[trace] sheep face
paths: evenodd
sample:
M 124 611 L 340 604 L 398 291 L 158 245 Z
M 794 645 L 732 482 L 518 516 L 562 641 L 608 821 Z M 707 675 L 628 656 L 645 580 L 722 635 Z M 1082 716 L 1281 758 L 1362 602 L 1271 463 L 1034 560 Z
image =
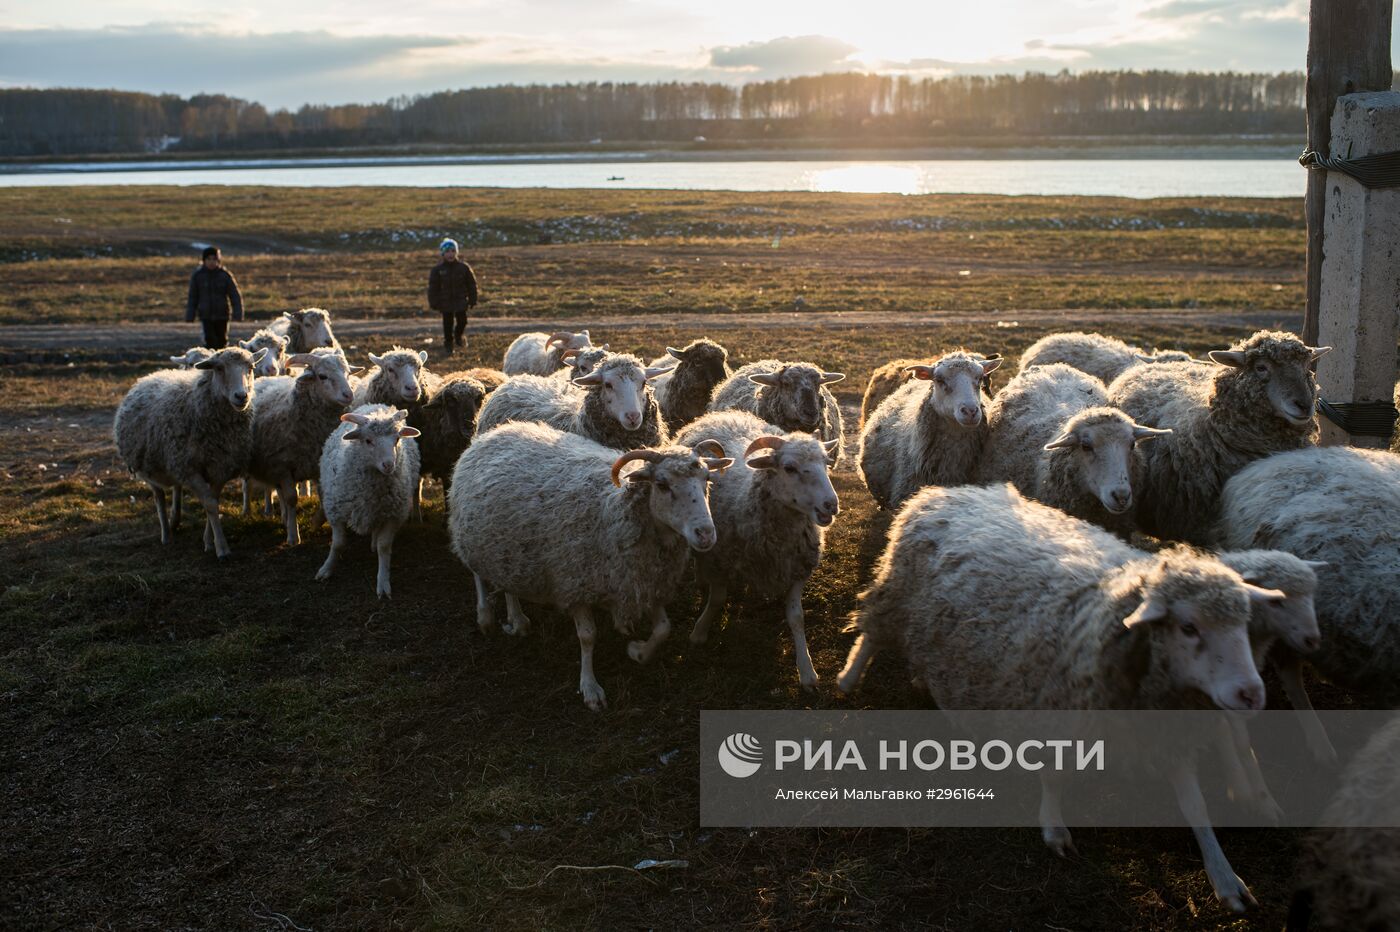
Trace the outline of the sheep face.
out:
M 447 416 L 447 423 L 464 438 L 469 439 L 475 435 L 478 413 L 485 396 L 484 388 L 477 381 L 455 380 L 445 384 L 424 407 L 443 410 Z
M 1256 712 L 1264 707 L 1265 689 L 1254 662 L 1248 635 L 1248 625 L 1253 605 L 1271 601 L 1280 603 L 1286 598 L 1282 592 L 1254 587 L 1223 566 L 1171 551 L 1158 556 L 1158 563 L 1141 582 L 1141 603 L 1123 622 L 1130 630 L 1144 625 L 1151 643 L 1152 663 L 1162 666 L 1175 688 L 1205 694 L 1219 709 Z
M 725 457 L 712 457 L 681 448 L 670 448 L 663 450 L 636 450 L 626 453 L 615 462 L 613 469 L 614 482 L 619 483 L 620 468 L 632 460 L 642 460 L 644 465 L 621 478 L 631 485 L 646 484 L 649 510 L 654 521 L 671 529 L 684 538 L 690 547 L 699 552 L 705 552 L 714 547 L 718 537 L 708 503 L 708 484 L 712 477 L 732 465 L 733 460 Z M 703 441 L 696 449 L 711 445 L 718 448 L 716 441 Z
M 382 377 L 387 379 L 391 396 L 395 396 L 403 402 L 410 403 L 419 401 L 422 389 L 419 375 L 427 360 L 427 352 L 416 352 L 396 347 L 382 356 L 369 355 L 370 361 L 382 370 Z
M 420 433 L 417 429 L 404 425 L 409 412 L 397 410 L 392 413 L 376 412 L 368 415 L 355 412 L 343 414 L 341 420 L 357 424 L 355 428 L 343 435 L 343 442 L 364 444 L 367 448 L 369 461 L 372 467 L 387 476 L 394 473 L 398 464 L 401 439 L 418 437 Z
M 302 345 L 308 350 L 320 347 L 332 347 L 334 342 L 330 327 L 329 313 L 323 309 L 313 308 L 284 313 L 291 326 L 300 329 L 302 337 Z
M 248 341 L 239 341 L 239 346 L 251 352 L 255 352 L 261 348 L 268 351 L 254 370 L 255 377 L 267 377 L 283 374 L 287 367 L 285 352 L 288 344 L 288 339 L 265 329 L 257 331 Z
M 287 360 L 287 366 L 306 366 L 305 370 L 298 378 L 298 382 L 314 382 L 324 398 L 331 403 L 346 406 L 352 403 L 353 391 L 348 378 L 352 374 L 363 371 L 363 367 L 350 366 L 341 353 L 322 349 L 314 353 L 296 354 Z
M 784 425 L 809 432 L 820 429 L 823 411 L 822 386 L 842 380 L 845 376 L 840 373 L 825 373 L 810 364 L 801 363 L 784 366 L 772 373 L 755 373 L 749 376 L 750 381 L 763 387 L 759 391 L 761 402 L 766 405 L 776 401 L 776 418 L 770 416 L 770 420 L 777 420 Z
M 211 373 L 212 390 L 215 395 L 224 399 L 237 410 L 246 410 L 251 403 L 253 391 L 253 371 L 267 351 L 261 350 L 254 354 L 240 348 L 225 348 L 194 364 L 194 368 Z
M 678 361 L 677 375 L 683 371 L 694 374 L 690 377 L 698 382 L 712 386 L 717 385 L 730 376 L 726 350 L 718 344 L 706 339 L 695 341 L 683 349 L 667 347 L 667 353 Z
M 168 357 L 171 363 L 182 369 L 190 368 L 200 361 L 210 358 L 215 352 L 204 347 L 191 347 L 181 355 Z
M 1221 560 L 1238 571 L 1248 584 L 1280 591 L 1287 597 L 1281 602 L 1266 600 L 1255 603 L 1253 618 L 1256 629 L 1267 635 L 1279 638 L 1291 650 L 1301 653 L 1313 653 L 1322 644 L 1316 615 L 1314 599 L 1317 587 L 1317 571 L 1327 566 L 1324 562 L 1306 561 L 1283 551 L 1256 550 L 1222 555 Z
M 599 347 L 590 347 L 582 350 L 576 349 L 567 350 L 563 356 L 563 360 L 571 370 L 568 376 L 570 380 L 586 376 L 593 372 L 608 355 L 609 344 L 604 344 Z
M 1312 423 L 1318 391 L 1311 364 L 1329 351 L 1330 347 L 1310 348 L 1295 337 L 1287 335 L 1259 333 L 1236 349 L 1209 352 L 1212 361 L 1235 369 L 1236 384 L 1232 390 L 1249 392 L 1265 399 L 1276 415 L 1297 428 Z
M 613 418 L 626 430 L 631 431 L 641 427 L 647 404 L 647 381 L 667 371 L 661 368 L 644 369 L 633 356 L 617 355 L 607 360 L 591 373 L 572 380 L 572 384 L 596 393 L 607 416 Z
M 908 367 L 914 378 L 933 382 L 926 402 L 942 417 L 968 428 L 980 426 L 984 418 L 981 388 L 984 378 L 1000 366 L 1002 359 L 982 359 L 961 351 L 944 355 L 934 366 L 919 365 Z
M 830 526 L 839 511 L 839 500 L 829 475 L 838 446 L 837 441 L 823 442 L 814 437 L 786 438 L 764 435 L 752 441 L 744 454 L 745 465 L 761 472 L 773 498 L 795 511 L 808 517 L 821 527 Z
M 1117 515 L 1127 512 L 1133 505 L 1131 469 L 1135 444 L 1172 432 L 1139 426 L 1117 409 L 1093 408 L 1079 413 L 1067 423 L 1061 433 L 1043 447 L 1047 451 L 1065 451 L 1058 455 L 1073 457 L 1075 465 L 1074 471 L 1082 484 L 1083 490 L 1097 499 L 1108 512 Z

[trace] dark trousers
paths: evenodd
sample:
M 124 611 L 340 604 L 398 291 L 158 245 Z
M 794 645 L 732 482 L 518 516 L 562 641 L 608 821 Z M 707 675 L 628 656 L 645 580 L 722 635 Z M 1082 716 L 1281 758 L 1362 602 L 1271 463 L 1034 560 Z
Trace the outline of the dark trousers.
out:
M 203 320 L 202 323 L 205 347 L 212 350 L 219 350 L 225 348 L 227 344 L 229 321 L 225 320 Z
M 461 345 L 467 321 L 467 312 L 465 308 L 457 311 L 441 311 L 443 327 L 444 341 L 445 348 L 450 350 L 454 345 Z

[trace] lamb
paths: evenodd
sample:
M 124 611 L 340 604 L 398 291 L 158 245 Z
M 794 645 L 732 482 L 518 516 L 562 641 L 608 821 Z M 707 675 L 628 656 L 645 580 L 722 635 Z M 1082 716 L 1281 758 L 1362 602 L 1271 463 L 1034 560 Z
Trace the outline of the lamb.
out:
M 1218 513 L 1220 492 L 1227 479 L 1251 462 L 1274 453 L 1310 446 L 1315 442 L 1317 388 L 1310 365 L 1331 348 L 1311 348 L 1289 333 L 1260 331 L 1229 350 L 1210 352 L 1211 360 L 1221 365 L 1213 371 L 1188 362 L 1132 367 L 1109 387 L 1110 400 L 1141 425 L 1173 430 L 1171 439 L 1150 445 L 1143 452 L 1143 483 L 1137 494 L 1136 522 L 1143 531 L 1161 537 L 1207 544 Z
M 1098 333 L 1061 332 L 1047 335 L 1030 346 L 1021 356 L 1020 371 L 1025 372 L 1033 367 L 1061 363 L 1096 377 L 1107 385 L 1131 368 L 1144 363 L 1177 362 L 1196 362 L 1189 354 L 1174 350 L 1160 351 L 1150 354 L 1121 340 Z
M 1235 474 L 1223 487 L 1217 536 L 1220 546 L 1232 549 L 1260 547 L 1287 551 L 1302 559 L 1327 563 L 1318 570 L 1318 588 L 1326 595 L 1316 603 L 1322 646 L 1308 660 L 1327 679 L 1391 708 L 1400 697 L 1400 457 L 1383 451 L 1333 447 L 1290 451 L 1258 460 Z M 1298 674 L 1287 669 L 1297 659 L 1274 652 L 1286 687 L 1290 676 L 1299 677 L 1289 699 L 1302 711 L 1310 709 Z M 1322 761 L 1336 758 L 1320 727 L 1308 735 L 1310 750 Z
M 289 341 L 286 336 L 275 333 L 270 329 L 264 328 L 256 331 L 248 340 L 242 340 L 238 342 L 239 347 L 254 353 L 264 348 L 268 351 L 255 371 L 255 377 L 266 377 L 287 374 L 287 346 Z
M 882 401 L 911 379 L 913 368 L 920 365 L 935 365 L 937 360 L 908 358 L 892 360 L 878 367 L 871 376 L 862 400 L 861 414 L 859 426 L 863 429 L 869 418 Z M 989 378 L 983 380 L 981 390 L 989 400 L 992 396 Z M 973 353 L 974 358 L 990 360 L 1003 358 L 998 352 L 984 356 Z
M 326 439 L 319 466 L 320 501 L 333 536 L 328 557 L 315 576 L 318 581 L 327 580 L 334 571 L 349 532 L 368 535 L 378 559 L 376 593 L 381 598 L 391 598 L 390 567 L 393 541 L 399 527 L 409 518 L 419 480 L 420 456 L 415 439 L 420 432 L 405 423 L 409 413 L 386 405 L 368 403 L 340 416 L 342 424 Z
M 644 620 L 652 624 L 649 638 L 629 643 L 629 657 L 640 663 L 648 663 L 671 629 L 664 605 L 678 592 L 692 549 L 704 553 L 716 544 L 716 530 L 706 502 L 707 483 L 734 462 L 679 446 L 632 450 L 621 455 L 588 439 L 537 423 L 507 424 L 479 436 L 457 462 L 449 500 L 449 534 L 453 551 L 473 575 L 477 594 L 477 624 L 484 632 L 496 625 L 487 589 L 505 590 L 509 633 L 524 634 L 531 624 L 519 606 L 521 599 L 552 606 L 573 616 L 581 650 L 580 691 L 588 708 L 604 709 L 607 699 L 593 672 L 594 610 L 611 610 L 615 628 L 628 635 Z M 643 465 L 622 476 L 623 467 L 639 460 Z M 563 525 L 586 534 L 560 532 Z
M 757 599 L 783 599 L 786 619 L 791 632 L 800 684 L 806 689 L 814 689 L 818 680 L 806 643 L 802 597 L 804 586 L 819 563 L 824 546 L 825 531 L 839 512 L 839 501 L 828 474 L 835 461 L 836 441 L 821 442 L 809 434 L 788 433 L 746 412 L 732 411 L 707 414 L 684 428 L 676 438 L 678 444 L 700 450 L 706 442 L 718 442 L 712 452 L 743 451 L 738 464 L 724 473 L 711 487 L 710 507 L 719 538 L 715 547 L 696 557 L 696 581 L 708 589 L 707 602 L 689 637 L 693 644 L 705 643 L 711 626 L 723 611 L 730 590 L 745 590 Z
M 547 376 L 563 367 L 562 355 L 569 349 L 585 349 L 592 346 L 588 330 L 577 332 L 561 331 L 550 334 L 539 332 L 530 332 L 522 334 L 513 341 L 504 354 L 502 369 L 507 376 L 526 374 Z
M 644 369 L 637 358 L 626 354 L 611 354 L 595 371 L 570 383 L 544 377 L 527 375 L 515 376 L 489 395 L 478 417 L 478 433 L 483 433 L 509 421 L 537 421 L 587 437 L 605 446 L 622 450 L 664 445 L 667 436 L 654 395 L 646 382 L 660 373 L 654 369 Z
M 775 424 L 784 430 L 817 433 L 823 441 L 837 441 L 838 461 L 844 448 L 841 413 L 838 403 L 826 386 L 846 378 L 843 373 L 825 372 L 808 363 L 785 363 L 775 360 L 763 360 L 742 367 L 717 387 L 710 403 L 711 411 L 740 410 L 754 414 L 767 423 Z
M 282 316 L 271 323 L 267 329 L 274 334 L 287 338 L 287 351 L 291 353 L 307 353 L 317 348 L 342 349 L 332 331 L 329 311 L 313 307 L 291 312 L 284 312 Z
M 1097 378 L 1062 364 L 1052 364 L 1021 372 L 999 392 L 986 411 L 988 436 L 975 476 L 979 483 L 1010 481 L 1023 494 L 1125 536 L 1132 532 L 1133 474 L 1140 471 L 1134 445 L 1171 432 L 1137 425 L 1125 413 L 1108 406 L 1107 390 Z
M 1329 827 L 1311 832 L 1305 842 L 1298 873 L 1300 880 L 1288 921 L 1288 929 L 1310 929 L 1322 932 L 1351 932 L 1355 930 L 1392 930 L 1400 928 L 1400 716 L 1396 716 L 1374 733 L 1344 772 L 1339 790 L 1326 809 L 1320 822 Z
M 457 460 L 470 443 L 476 431 L 478 415 L 487 393 L 481 381 L 459 372 L 447 375 L 425 403 L 410 410 L 408 424 L 420 430 L 422 436 L 418 442 L 422 477 L 432 476 L 443 481 L 445 499 L 450 490 L 452 472 Z
M 362 370 L 349 365 L 341 352 L 322 347 L 310 353 L 291 355 L 287 364 L 305 369 L 297 376 L 275 376 L 259 381 L 254 403 L 253 446 L 247 472 L 249 479 L 277 491 L 289 546 L 300 544 L 296 513 L 298 483 L 318 478 L 321 457 L 327 438 L 340 425 L 340 417 L 352 403 L 351 374 Z
M 844 692 L 853 688 L 874 650 L 896 650 L 942 710 L 1085 710 L 1190 708 L 1201 693 L 1223 710 L 1253 711 L 1264 707 L 1265 691 L 1251 654 L 1247 630 L 1253 603 L 1282 600 L 1284 594 L 1247 584 L 1235 571 L 1200 553 L 1178 546 L 1152 555 L 1136 550 L 1105 530 L 1024 498 L 1010 484 L 988 487 L 926 488 L 911 499 L 896 518 L 872 585 L 861 597 L 853 620 L 861 632 L 838 684 Z M 1229 865 L 1210 826 L 1191 749 L 1155 736 L 1142 749 L 1145 760 L 1166 765 L 1183 814 L 1195 832 L 1216 897 L 1237 913 L 1254 899 Z M 1073 847 L 1059 809 L 1060 774 L 1042 769 L 1041 836 L 1061 855 Z
M 210 549 L 211 539 L 217 557 L 226 558 L 230 552 L 219 517 L 219 498 L 224 485 L 244 472 L 252 449 L 253 370 L 262 357 L 239 348 L 227 348 L 196 364 L 193 370 L 164 370 L 139 378 L 120 403 L 114 419 L 113 432 L 119 455 L 132 473 L 152 489 L 163 545 L 171 541 L 171 526 L 166 513 L 165 488 L 190 487 L 206 509 L 205 550 Z
M 407 409 L 417 405 L 428 395 L 431 381 L 424 369 L 428 356 L 426 352 L 396 346 L 382 356 L 368 355 L 373 367 L 368 376 L 357 381 L 354 388 L 354 403 L 356 407 L 368 404 L 385 404 Z
M 705 414 L 716 387 L 733 374 L 728 364 L 727 352 L 723 346 L 708 339 L 701 338 L 692 342 L 682 349 L 667 347 L 667 355 L 652 361 L 651 367 L 669 366 L 669 372 L 661 375 L 653 383 L 661 410 L 669 431 L 676 431 Z
M 913 365 L 913 379 L 880 404 L 861 432 L 858 461 L 864 481 L 880 507 L 892 510 L 926 484 L 951 485 L 970 481 L 982 452 L 987 430 L 979 387 L 986 376 L 1000 366 L 1000 359 L 983 359 L 961 350 L 947 353 L 933 365 Z

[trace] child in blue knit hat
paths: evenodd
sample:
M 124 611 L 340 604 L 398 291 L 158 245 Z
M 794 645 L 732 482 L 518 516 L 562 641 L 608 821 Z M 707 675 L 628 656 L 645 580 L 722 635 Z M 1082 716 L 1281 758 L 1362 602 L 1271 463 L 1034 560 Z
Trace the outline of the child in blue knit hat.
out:
M 458 348 L 463 347 L 468 310 L 476 306 L 478 299 L 478 284 L 472 268 L 459 258 L 459 247 L 455 239 L 445 238 L 439 245 L 441 260 L 431 271 L 428 286 L 428 304 L 442 315 L 445 353 L 450 356 Z

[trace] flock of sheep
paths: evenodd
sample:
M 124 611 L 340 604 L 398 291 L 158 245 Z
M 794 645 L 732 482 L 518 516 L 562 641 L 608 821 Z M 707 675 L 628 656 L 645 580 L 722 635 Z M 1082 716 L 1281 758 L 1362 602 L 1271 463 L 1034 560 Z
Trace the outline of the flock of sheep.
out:
M 1302 720 L 1308 749 L 1325 764 L 1337 757 L 1302 685 L 1304 657 L 1328 680 L 1389 708 L 1400 692 L 1400 460 L 1392 453 L 1316 446 L 1314 363 L 1325 352 L 1283 332 L 1261 332 L 1202 361 L 1177 352 L 1149 354 L 1100 334 L 1053 333 L 1023 353 L 1019 372 L 993 397 L 989 378 L 1006 360 L 959 350 L 931 360 L 895 360 L 875 372 L 865 395 L 856 464 L 875 501 L 896 513 L 874 580 L 851 620 L 858 635 L 836 685 L 848 694 L 876 655 L 898 658 L 940 707 L 955 709 L 1225 709 L 1252 713 L 1266 705 L 1260 668 L 1271 663 Z M 399 348 L 369 358 L 369 373 L 349 364 L 322 309 L 291 312 L 234 349 L 192 350 L 134 384 L 117 411 L 114 430 L 120 457 L 153 492 L 164 543 L 187 488 L 205 508 L 205 549 L 229 553 L 218 513 L 221 489 L 234 479 L 279 501 L 290 545 L 299 542 L 295 507 L 302 484 L 315 480 L 332 547 L 316 579 L 330 576 L 351 533 L 368 536 L 378 559 L 377 593 L 389 597 L 393 537 L 418 507 L 424 477 L 443 482 L 451 547 L 475 580 L 477 624 L 486 631 L 499 623 L 493 596 L 504 594 L 504 632 L 523 636 L 531 626 L 523 602 L 550 607 L 573 618 L 581 650 L 580 692 L 592 710 L 607 704 L 592 665 L 598 611 L 608 613 L 636 662 L 647 663 L 671 631 L 666 609 L 693 568 L 707 599 L 689 639 L 703 643 L 732 595 L 782 601 L 802 687 L 819 682 L 805 640 L 802 594 L 840 507 L 829 473 L 844 457 L 841 409 L 826 386 L 845 377 L 808 363 L 765 360 L 731 371 L 724 348 L 704 338 L 647 362 L 576 332 L 522 334 L 505 352 L 502 367 L 439 375 L 426 369 L 427 354 Z M 1189 746 L 1156 750 L 1197 837 L 1216 896 L 1237 912 L 1253 901 L 1211 831 L 1195 767 L 1198 750 L 1218 752 L 1233 792 L 1267 816 L 1278 812 L 1237 716 Z M 1348 893 L 1348 857 L 1400 884 L 1400 840 L 1358 853 L 1334 840 L 1315 844 L 1317 922 L 1335 928 L 1400 925 L 1398 897 Z M 1041 834 L 1055 852 L 1073 850 L 1051 776 L 1042 783 Z M 1358 761 L 1351 785 L 1374 781 L 1385 744 L 1400 746 L 1400 728 L 1388 729 Z M 1387 807 L 1394 825 L 1396 795 L 1344 794 L 1336 805 Z

